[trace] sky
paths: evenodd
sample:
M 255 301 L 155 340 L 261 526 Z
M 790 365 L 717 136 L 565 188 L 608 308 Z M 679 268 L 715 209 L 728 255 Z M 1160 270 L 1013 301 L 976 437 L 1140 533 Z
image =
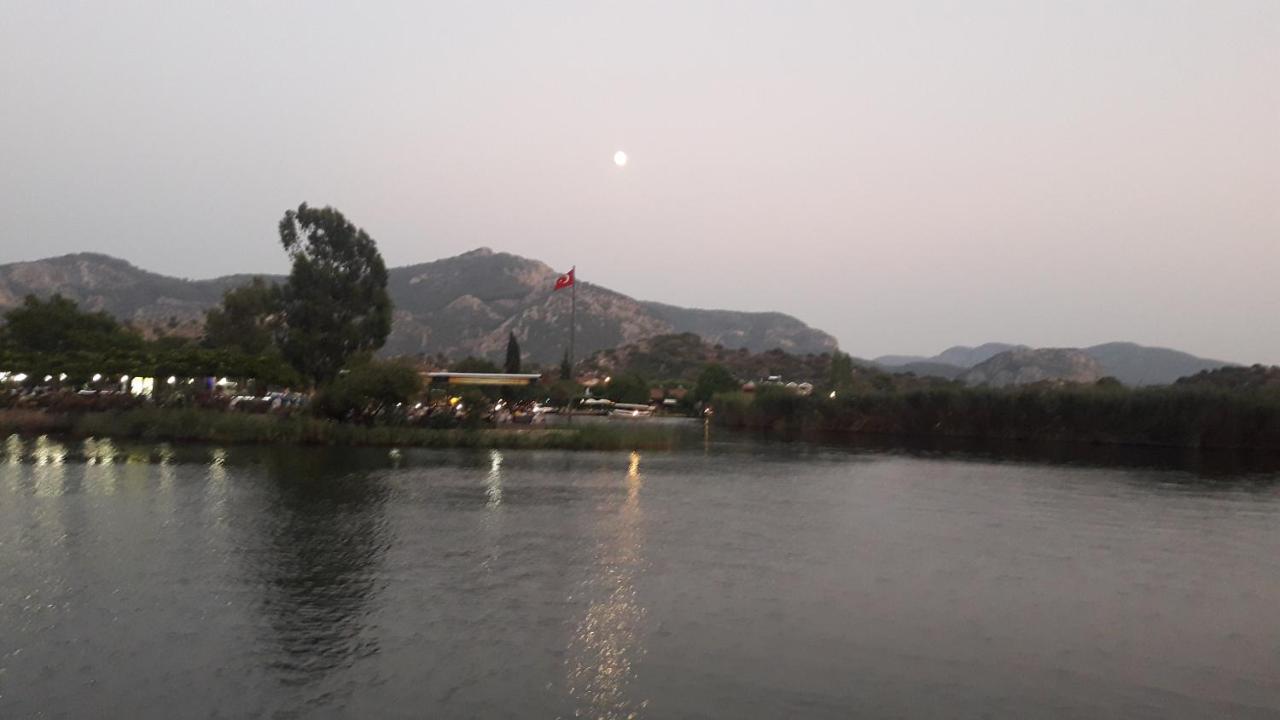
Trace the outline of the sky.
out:
M 853 355 L 932 354 L 952 345 L 1000 341 L 1067 348 L 1125 339 L 1228 360 L 1280 364 L 1280 2 L 1073 1 L 1069 2 L 473 2 L 97 2 L 2 0 L 0 4 L 0 263 L 89 250 L 119 256 L 149 270 L 191 278 L 288 270 L 275 230 L 283 211 L 302 202 L 335 206 L 374 237 L 390 266 L 424 262 L 483 246 L 531 257 L 635 297 L 697 307 L 784 311 L 833 334 Z M 612 162 L 619 148 L 630 156 L 623 169 Z

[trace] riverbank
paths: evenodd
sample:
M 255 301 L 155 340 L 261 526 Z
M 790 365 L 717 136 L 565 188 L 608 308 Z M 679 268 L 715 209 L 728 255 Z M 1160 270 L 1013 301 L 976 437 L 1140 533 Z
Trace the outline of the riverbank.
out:
M 683 434 L 676 427 L 627 424 L 583 424 L 579 426 L 433 429 L 398 425 L 362 425 L 345 423 L 299 414 L 287 416 L 236 413 L 212 410 L 143 407 L 119 411 L 76 413 L 52 413 L 34 410 L 0 410 L 0 434 L 51 435 L 74 438 L 106 438 L 155 442 L 196 442 L 245 445 L 262 444 L 392 447 L 600 450 L 651 450 L 676 449 Z

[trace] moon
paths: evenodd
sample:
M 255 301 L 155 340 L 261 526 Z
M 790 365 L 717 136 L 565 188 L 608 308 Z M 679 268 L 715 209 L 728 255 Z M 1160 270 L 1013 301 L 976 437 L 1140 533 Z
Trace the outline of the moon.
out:
M 623 167 L 627 164 L 628 158 L 626 152 L 619 150 L 614 154 L 613 159 L 614 163 L 619 167 Z

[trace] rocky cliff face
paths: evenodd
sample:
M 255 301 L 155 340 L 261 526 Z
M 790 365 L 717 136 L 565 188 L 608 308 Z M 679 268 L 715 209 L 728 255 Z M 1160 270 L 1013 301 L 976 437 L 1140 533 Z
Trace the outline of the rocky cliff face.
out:
M 1099 362 L 1083 351 L 1072 349 L 1026 349 L 1020 348 L 1002 352 L 975 366 L 960 376 L 961 380 L 971 385 L 1009 386 L 1049 381 L 1084 383 L 1094 383 L 1105 375 Z
M 515 333 L 528 360 L 540 363 L 557 363 L 565 346 L 570 310 L 570 291 L 551 292 L 557 271 L 538 261 L 483 248 L 455 257 L 389 270 L 389 291 L 396 308 L 385 354 L 426 354 L 502 356 L 509 332 Z M 0 312 L 19 304 L 27 293 L 45 297 L 56 292 L 74 299 L 87 309 L 104 310 L 143 329 L 190 334 L 199 333 L 205 310 L 219 302 L 224 290 L 249 282 L 250 274 L 195 281 L 149 273 L 114 257 L 88 253 L 0 266 Z M 578 356 L 668 333 L 692 331 L 714 343 L 757 351 L 780 347 L 795 353 L 820 353 L 836 348 L 836 339 L 784 314 L 697 310 L 643 302 L 595 284 L 578 282 Z

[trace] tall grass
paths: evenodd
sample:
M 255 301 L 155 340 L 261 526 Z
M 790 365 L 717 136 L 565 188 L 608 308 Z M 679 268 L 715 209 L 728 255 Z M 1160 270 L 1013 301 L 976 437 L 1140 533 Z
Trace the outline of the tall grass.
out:
M 1177 387 L 1138 388 L 1078 386 L 996 389 L 945 386 L 907 390 L 887 390 L 847 394 L 834 399 L 775 392 L 717 397 L 716 422 L 733 427 L 770 430 L 789 434 L 828 433 L 861 433 L 1013 440 L 1062 440 L 1102 444 L 1129 444 L 1205 448 L 1280 448 L 1280 394 Z

